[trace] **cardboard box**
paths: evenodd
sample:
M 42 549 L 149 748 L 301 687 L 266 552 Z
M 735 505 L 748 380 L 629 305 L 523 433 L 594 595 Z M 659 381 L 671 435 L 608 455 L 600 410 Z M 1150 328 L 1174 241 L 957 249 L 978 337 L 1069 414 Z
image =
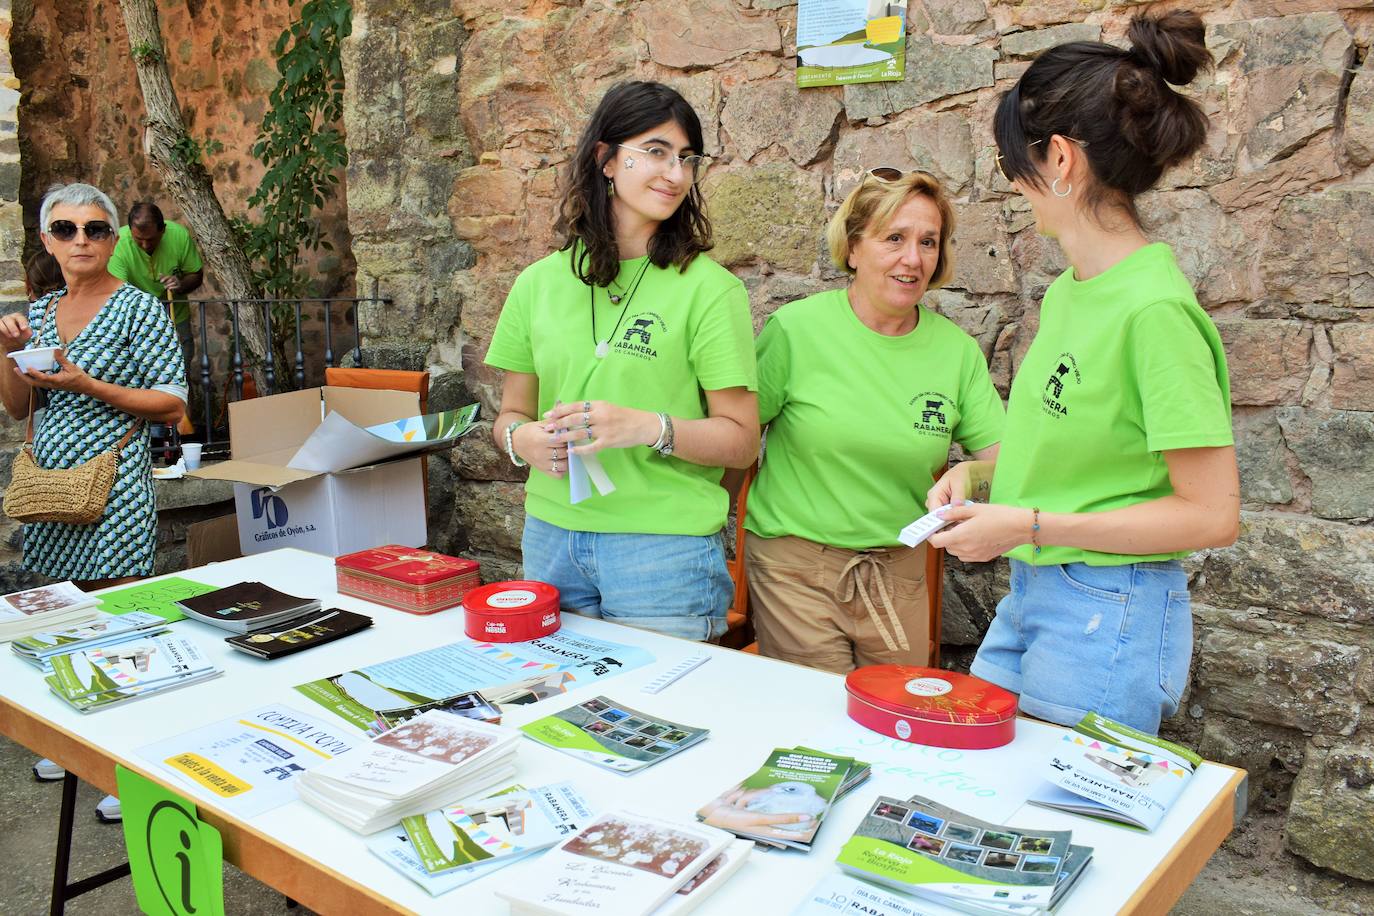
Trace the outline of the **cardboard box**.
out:
M 332 556 L 388 544 L 421 547 L 427 542 L 426 511 L 419 459 L 412 456 L 436 450 L 430 442 L 391 442 L 366 432 L 365 428 L 418 415 L 418 394 L 411 392 L 324 387 L 235 402 L 229 406 L 231 460 L 203 467 L 192 476 L 234 481 L 239 546 L 246 556 L 282 547 L 293 547 Z

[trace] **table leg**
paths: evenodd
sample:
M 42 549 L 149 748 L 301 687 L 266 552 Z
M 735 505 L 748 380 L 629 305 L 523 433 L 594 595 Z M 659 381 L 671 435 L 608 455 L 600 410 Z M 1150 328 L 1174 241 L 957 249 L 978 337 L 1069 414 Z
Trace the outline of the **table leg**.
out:
M 59 818 L 59 831 L 54 866 L 53 886 L 49 912 L 51 916 L 63 916 L 67 901 L 86 892 L 130 875 L 131 867 L 127 862 L 73 883 L 67 884 L 70 858 L 78 779 L 68 770 L 64 775 L 62 800 Z

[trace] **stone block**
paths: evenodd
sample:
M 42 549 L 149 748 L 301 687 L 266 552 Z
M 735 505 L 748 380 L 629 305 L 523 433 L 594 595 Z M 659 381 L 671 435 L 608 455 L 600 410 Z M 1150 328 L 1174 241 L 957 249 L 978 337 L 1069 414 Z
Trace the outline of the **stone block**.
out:
M 524 483 L 501 481 L 479 481 L 459 480 L 455 483 L 454 506 L 454 519 L 466 530 L 468 543 L 471 549 L 511 558 L 519 558 L 524 516 Z
M 641 33 L 647 41 L 650 59 L 661 66 L 679 69 L 694 69 L 713 66 L 743 55 L 757 52 L 778 53 L 782 50 L 781 37 L 776 21 L 760 16 L 746 16 L 732 0 L 647 0 L 636 5 L 634 15 Z
M 1374 413 L 1289 407 L 1278 410 L 1278 416 L 1288 447 L 1297 457 L 1299 465 L 1312 484 L 1312 512 L 1320 517 L 1334 519 L 1366 519 L 1374 517 L 1374 463 L 1369 460 L 1374 451 Z
M 1192 700 L 1203 707 L 1246 719 L 1299 730 L 1309 734 L 1350 734 L 1359 722 L 1361 703 L 1354 690 L 1354 678 L 1370 649 L 1304 634 L 1300 627 L 1280 626 L 1265 618 L 1260 608 L 1248 612 L 1226 611 L 1195 603 L 1193 607 L 1198 633 Z
M 1232 414 L 1236 453 L 1240 473 L 1242 501 L 1246 504 L 1264 503 L 1281 505 L 1291 502 L 1293 498 L 1292 482 L 1287 468 L 1281 431 L 1276 418 L 1271 411 L 1237 411 Z
M 911 156 L 918 167 L 935 175 L 951 197 L 961 197 L 969 190 L 973 179 L 975 153 L 971 133 L 968 113 L 964 109 L 940 112 L 918 111 L 904 131 Z
M 1212 184 L 1207 188 L 1212 197 L 1228 212 L 1269 203 L 1307 191 L 1312 187 L 1341 177 L 1342 173 L 1333 145 L 1327 138 L 1319 138 L 1306 145 L 1291 156 L 1258 169 Z
M 764 165 L 758 167 L 711 173 L 703 184 L 703 192 L 709 203 L 716 245 L 711 254 L 722 266 L 733 267 L 758 261 L 800 274 L 810 273 L 816 264 L 815 241 L 821 234 L 826 217 L 821 186 L 815 176 L 788 165 Z
M 1240 536 L 1232 546 L 1197 552 L 1187 562 L 1192 572 L 1194 599 L 1205 603 L 1231 607 L 1258 606 L 1346 624 L 1374 625 L 1374 529 L 1311 519 L 1303 516 L 1247 512 L 1241 514 Z
M 997 202 L 965 204 L 957 208 L 957 233 L 955 275 L 949 286 L 975 293 L 1004 293 L 1018 291 L 1017 279 L 1014 271 L 1002 205 Z
M 1365 411 L 1374 411 L 1374 325 L 1357 323 L 1343 323 L 1331 327 L 1329 331 L 1335 357 L 1331 385 L 1331 407 Z
M 987 7 L 982 0 L 924 0 L 922 5 L 936 33 L 946 35 L 961 35 L 977 33 L 992 26 L 989 20 Z
M 527 468 L 519 468 L 512 464 L 503 447 L 497 445 L 492 436 L 491 422 L 484 421 L 463 439 L 459 446 L 450 455 L 457 475 L 466 480 L 525 482 L 529 472 Z
M 1294 777 L 1302 763 L 1306 740 L 1299 732 L 1236 718 L 1213 711 L 1205 716 L 1195 750 L 1206 759 L 1245 769 L 1249 775 L 1247 786 L 1249 807 L 1272 811 L 1281 799 L 1286 799 Z
M 1364 167 L 1374 161 L 1374 59 L 1367 55 L 1361 68 L 1355 75 L 1346 100 L 1345 113 L 1344 152 L 1354 166 Z
M 1016 58 L 1034 58 L 1047 49 L 1062 43 L 1084 41 L 1094 42 L 1101 40 L 1101 26 L 1087 23 L 1071 23 L 1063 25 L 1028 31 L 1017 32 L 1001 36 L 999 47 L 1003 54 Z
M 999 54 L 991 48 L 954 46 L 937 43 L 924 36 L 908 35 L 906 77 L 902 82 L 893 82 L 851 85 L 844 87 L 844 106 L 848 118 L 855 121 L 898 113 L 928 102 L 993 85 L 993 63 Z
M 829 90 L 799 90 L 791 81 L 769 79 L 764 81 L 739 84 L 727 96 L 720 120 L 732 139 L 740 156 L 751 159 L 769 146 L 779 145 L 794 163 L 803 166 L 815 161 L 835 133 L 835 126 L 843 107 L 838 96 Z
M 942 627 L 941 644 L 975 647 L 980 644 L 995 614 L 997 604 L 1009 591 L 1009 563 L 1005 560 L 998 560 L 991 563 L 966 563 L 947 555 L 943 595 Z
M 1265 405 L 1296 404 L 1310 373 L 1311 328 L 1298 321 L 1235 319 L 1226 318 L 1215 321 L 1225 347 L 1230 374 L 1232 403 L 1239 405 Z
M 1169 240 L 1182 271 L 1192 282 L 1200 302 L 1208 307 L 1227 302 L 1252 300 L 1263 294 L 1252 280 L 1255 246 L 1236 218 L 1226 213 L 1206 192 L 1195 189 L 1181 189 L 1143 195 L 1139 202 L 1141 214 L 1152 235 Z
M 953 321 L 977 341 L 985 357 L 991 356 L 1005 316 L 1000 307 L 994 303 L 975 299 L 962 292 L 954 290 L 939 289 L 929 291 L 923 301 L 927 305 Z
M 230 502 L 234 499 L 233 484 L 228 481 L 187 477 L 177 480 L 154 480 L 155 505 L 158 512 L 191 507 L 198 507 Z M 225 511 L 234 512 L 233 507 L 231 503 Z
M 1207 42 L 1220 69 L 1233 69 L 1244 79 L 1236 81 L 1229 114 L 1232 129 L 1244 136 L 1244 148 L 1253 162 L 1263 164 L 1285 158 L 1313 136 L 1334 126 L 1344 71 L 1353 57 L 1354 39 L 1338 12 L 1324 12 L 1247 20 L 1208 26 Z
M 703 155 L 718 157 L 723 149 L 720 136 L 721 110 L 720 88 L 717 76 L 710 71 L 689 74 L 666 74 L 660 77 L 660 81 L 678 91 L 692 107 L 700 119 L 703 133 Z
M 1272 219 L 1259 263 L 1267 295 L 1285 302 L 1305 305 L 1319 301 L 1337 306 L 1374 307 L 1374 187 L 1349 185 L 1283 199 Z
M 896 124 L 886 124 L 880 127 L 861 126 L 842 128 L 836 143 L 831 165 L 833 172 L 833 195 L 836 201 L 842 201 L 861 181 L 867 169 L 881 165 L 907 170 L 920 167 L 906 135 L 906 122 L 902 121 L 902 129 L 893 129 Z
M 1320 746 L 1314 742 L 1308 746 L 1306 758 L 1293 788 L 1292 801 L 1285 827 L 1288 848 L 1311 863 L 1363 881 L 1374 881 L 1374 778 L 1374 751 L 1367 742 L 1338 743 L 1330 747 Z

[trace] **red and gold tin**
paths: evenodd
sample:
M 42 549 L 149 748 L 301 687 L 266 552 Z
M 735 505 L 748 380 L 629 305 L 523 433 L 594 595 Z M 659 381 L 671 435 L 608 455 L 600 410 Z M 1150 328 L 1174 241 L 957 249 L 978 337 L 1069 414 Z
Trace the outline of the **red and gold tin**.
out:
M 520 642 L 549 635 L 557 631 L 561 625 L 558 589 L 546 583 L 529 580 L 513 580 L 488 584 L 470 591 L 462 600 L 465 613 L 465 634 L 473 639 L 492 642 Z
M 429 614 L 459 605 L 467 592 L 480 585 L 480 567 L 477 561 L 449 556 L 422 549 L 388 545 L 341 556 L 335 559 L 338 592 L 416 614 Z
M 849 717 L 867 728 L 903 741 L 946 748 L 981 749 L 1000 747 L 1014 738 L 1017 698 L 1006 690 L 970 675 L 941 669 L 898 665 L 876 665 L 858 668 L 846 677 Z

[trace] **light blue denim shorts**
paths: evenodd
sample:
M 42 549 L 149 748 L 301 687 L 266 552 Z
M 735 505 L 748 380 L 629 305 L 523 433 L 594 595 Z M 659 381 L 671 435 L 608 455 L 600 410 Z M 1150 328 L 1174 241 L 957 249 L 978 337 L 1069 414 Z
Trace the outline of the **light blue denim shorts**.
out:
M 1032 716 L 1065 725 L 1072 725 L 1091 711 L 1154 735 L 1163 719 L 1176 712 L 1189 674 L 1192 645 L 1192 620 L 1186 573 L 1178 561 L 1144 562 L 1122 566 L 1091 566 L 1080 563 L 1035 567 L 1011 560 L 1011 592 L 1000 601 L 995 617 L 971 667 L 972 673 L 1020 695 L 1020 710 Z
M 727 569 L 721 535 L 701 536 L 606 533 L 571 531 L 527 515 L 522 540 L 524 576 L 557 586 L 563 610 L 701 642 L 722 635 L 726 629 L 726 614 L 735 591 Z

